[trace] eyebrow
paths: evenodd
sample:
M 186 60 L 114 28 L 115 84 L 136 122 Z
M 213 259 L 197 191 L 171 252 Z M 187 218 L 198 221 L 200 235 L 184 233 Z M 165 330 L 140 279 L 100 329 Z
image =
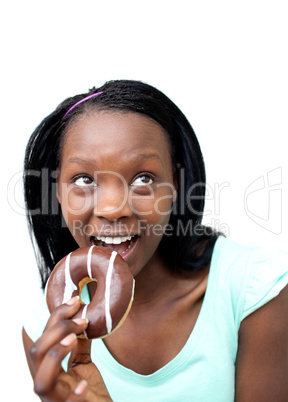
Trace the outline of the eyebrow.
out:
M 155 159 L 157 160 L 163 165 L 162 161 L 158 153 L 151 153 L 143 154 L 145 153 L 140 153 L 136 155 L 131 157 L 132 158 L 127 158 L 128 161 L 132 163 L 132 162 L 137 161 L 142 161 L 150 159 Z
M 68 163 L 74 164 L 85 165 L 91 165 L 95 163 L 95 160 L 90 159 L 86 158 L 78 157 L 80 156 L 76 156 L 68 159 Z
M 150 153 L 144 154 L 146 153 L 141 153 L 126 159 L 129 163 L 133 163 L 135 161 L 142 161 L 150 159 L 154 159 L 158 160 L 163 166 L 163 163 L 158 153 Z M 68 163 L 74 164 L 85 165 L 94 165 L 96 161 L 97 160 L 86 158 L 84 158 L 79 156 L 75 156 L 68 159 Z

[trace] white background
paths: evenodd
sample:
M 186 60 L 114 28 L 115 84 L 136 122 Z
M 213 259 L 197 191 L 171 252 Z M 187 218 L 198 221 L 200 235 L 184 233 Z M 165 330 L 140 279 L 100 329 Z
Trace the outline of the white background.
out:
M 3 258 L 1 265 L 1 364 L 5 377 L 2 390 L 7 390 L 6 401 L 36 400 L 22 350 L 21 335 L 21 324 L 25 302 L 32 290 L 38 287 L 37 270 L 23 212 L 20 178 L 25 147 L 29 137 L 36 125 L 65 98 L 102 84 L 109 79 L 139 79 L 154 85 L 168 95 L 186 114 L 197 134 L 205 157 L 210 198 L 207 202 L 205 221 L 223 231 L 233 239 L 248 244 L 263 244 L 287 248 L 288 233 L 287 202 L 288 161 L 287 156 L 288 66 L 287 53 L 288 31 L 286 1 L 273 0 L 211 1 L 158 0 L 150 1 L 93 1 L 54 0 L 46 1 L 11 1 L 2 6 L 0 26 L 1 32 L 1 170 L 3 187 L 1 191 L 1 250 Z

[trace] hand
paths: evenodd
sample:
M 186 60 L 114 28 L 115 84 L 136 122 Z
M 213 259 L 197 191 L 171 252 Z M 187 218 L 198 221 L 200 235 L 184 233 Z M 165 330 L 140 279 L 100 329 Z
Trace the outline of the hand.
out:
M 79 309 L 80 305 L 79 298 L 75 297 L 68 302 L 56 308 L 51 315 L 42 336 L 34 343 L 31 342 L 27 357 L 30 368 L 34 381 L 34 391 L 44 402 L 77 401 L 97 402 L 112 401 L 100 373 L 91 360 L 91 341 L 77 338 L 87 327 L 88 323 L 87 319 L 78 318 L 71 319 Z M 61 362 L 71 351 L 71 355 L 69 359 L 67 373 L 62 369 Z

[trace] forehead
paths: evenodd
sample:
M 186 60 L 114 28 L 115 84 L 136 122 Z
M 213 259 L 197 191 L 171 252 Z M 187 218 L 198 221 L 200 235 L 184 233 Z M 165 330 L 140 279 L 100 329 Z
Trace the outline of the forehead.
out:
M 97 111 L 92 111 L 79 116 L 68 128 L 65 135 L 62 151 L 62 158 L 71 153 L 89 154 L 94 153 L 98 156 L 100 154 L 119 154 L 119 151 L 126 155 L 130 152 L 140 152 L 140 150 L 147 149 L 160 153 L 168 153 L 170 158 L 170 148 L 167 135 L 164 129 L 155 121 L 146 116 L 137 113 L 127 112 Z

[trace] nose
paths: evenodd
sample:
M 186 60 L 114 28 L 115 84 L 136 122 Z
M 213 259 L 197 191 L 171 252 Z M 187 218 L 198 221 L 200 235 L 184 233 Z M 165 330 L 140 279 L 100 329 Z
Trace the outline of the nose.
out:
M 122 219 L 132 217 L 133 213 L 130 203 L 129 204 L 128 190 L 126 190 L 117 186 L 116 188 L 107 187 L 99 190 L 97 193 L 96 200 L 94 200 L 94 205 L 93 214 L 98 218 L 102 218 L 110 221 L 114 221 Z

